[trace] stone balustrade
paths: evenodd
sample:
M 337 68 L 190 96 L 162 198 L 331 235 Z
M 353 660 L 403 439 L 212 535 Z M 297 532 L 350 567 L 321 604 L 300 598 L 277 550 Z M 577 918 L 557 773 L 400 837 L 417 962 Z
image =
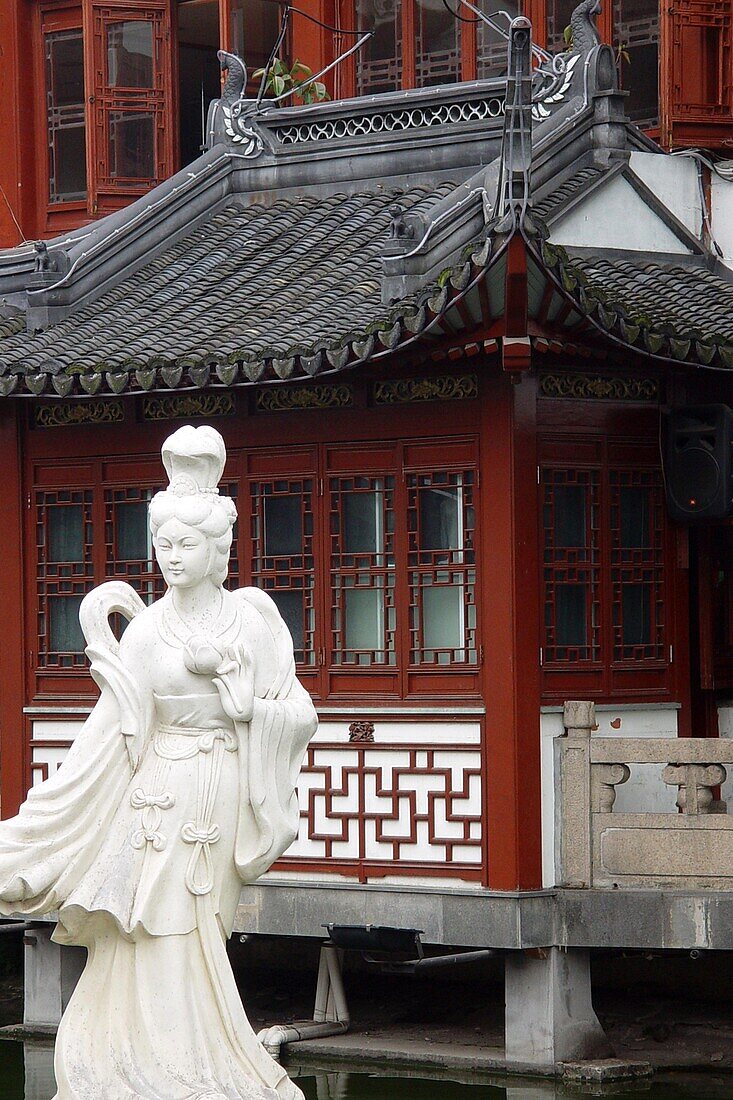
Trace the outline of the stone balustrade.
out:
M 556 812 L 556 868 L 558 885 L 580 888 L 622 886 L 733 889 L 733 817 L 716 795 L 733 764 L 733 743 L 729 740 L 693 738 L 632 738 L 594 737 L 595 717 L 593 704 L 584 700 L 565 703 L 564 720 L 566 735 L 555 740 Z M 627 782 L 634 768 L 651 765 L 655 782 L 677 788 L 676 812 L 613 812 L 618 787 Z

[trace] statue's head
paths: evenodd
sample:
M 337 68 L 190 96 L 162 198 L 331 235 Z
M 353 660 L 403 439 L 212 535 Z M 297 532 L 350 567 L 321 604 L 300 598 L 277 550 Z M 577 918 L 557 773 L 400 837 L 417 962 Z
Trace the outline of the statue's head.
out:
M 204 535 L 209 545 L 209 576 L 217 584 L 223 584 L 227 574 L 233 527 L 237 514 L 233 499 L 219 494 L 218 484 L 223 472 L 226 456 L 224 442 L 220 434 L 209 426 L 195 427 L 188 425 L 178 430 L 166 440 L 162 448 L 162 458 L 169 480 L 169 488 L 156 494 L 150 503 L 149 518 L 154 544 L 161 526 L 174 519 Z

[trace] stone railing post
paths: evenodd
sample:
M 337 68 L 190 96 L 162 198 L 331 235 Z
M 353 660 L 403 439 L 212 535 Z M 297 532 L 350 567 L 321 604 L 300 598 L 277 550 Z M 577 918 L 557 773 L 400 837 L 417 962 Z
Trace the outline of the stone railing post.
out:
M 595 726 L 595 707 L 591 701 L 566 701 L 563 710 L 563 722 L 567 735 L 557 742 L 559 753 L 559 785 L 557 806 L 558 882 L 568 887 L 587 888 L 592 886 L 590 744 L 591 731 Z
M 594 764 L 591 768 L 591 813 L 611 813 L 616 799 L 616 786 L 623 784 L 629 779 L 630 769 L 627 765 L 620 763 L 615 764 Z
M 666 784 L 679 787 L 676 804 L 686 815 L 702 815 L 714 812 L 712 788 L 723 783 L 727 776 L 726 768 L 720 764 L 669 764 L 663 769 L 662 778 Z

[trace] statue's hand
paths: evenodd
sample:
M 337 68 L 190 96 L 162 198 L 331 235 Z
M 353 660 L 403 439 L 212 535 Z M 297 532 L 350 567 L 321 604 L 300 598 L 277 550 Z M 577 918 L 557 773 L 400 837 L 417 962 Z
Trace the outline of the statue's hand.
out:
M 251 653 L 241 643 L 227 648 L 223 660 L 216 670 L 213 682 L 219 693 L 224 711 L 233 720 L 239 722 L 249 722 L 252 718 L 254 706 L 254 661 Z

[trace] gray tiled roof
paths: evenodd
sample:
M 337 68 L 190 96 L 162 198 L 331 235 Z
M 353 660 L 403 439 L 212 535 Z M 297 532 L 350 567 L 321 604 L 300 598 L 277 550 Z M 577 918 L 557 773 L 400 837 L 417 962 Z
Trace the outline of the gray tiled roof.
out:
M 637 259 L 578 256 L 568 249 L 573 264 L 585 274 L 589 287 L 596 287 L 628 311 L 629 316 L 644 319 L 658 328 L 669 327 L 680 335 L 687 333 L 714 335 L 733 343 L 733 283 L 699 265 L 651 262 L 643 254 Z
M 557 278 L 566 292 L 578 303 L 579 312 L 592 318 L 598 326 L 624 344 L 662 358 L 733 369 L 733 277 L 722 268 L 710 272 L 701 259 L 685 263 L 671 259 L 651 261 L 643 254 L 624 256 L 580 253 L 544 242 L 540 250 L 542 262 Z
M 608 169 L 593 165 L 589 165 L 576 172 L 558 186 L 552 185 L 552 190 L 547 194 L 533 202 L 532 208 L 534 213 L 544 220 L 550 221 L 560 213 L 574 200 L 583 194 L 608 173 Z
M 404 190 L 381 188 L 356 194 L 302 195 L 265 204 L 233 201 L 122 283 L 44 330 L 31 335 L 15 320 L 0 327 L 0 373 L 79 375 L 121 372 L 168 363 L 169 370 L 243 362 L 248 375 L 260 377 L 265 361 L 277 363 L 276 372 L 288 377 L 293 356 L 310 357 L 322 348 L 342 348 L 350 340 L 393 327 L 395 317 L 418 313 L 420 303 L 410 297 L 390 308 L 381 303 L 381 251 L 390 229 L 389 205 L 398 200 L 403 207 L 424 213 L 455 189 L 455 183 L 443 183 L 431 190 L 418 186 Z

